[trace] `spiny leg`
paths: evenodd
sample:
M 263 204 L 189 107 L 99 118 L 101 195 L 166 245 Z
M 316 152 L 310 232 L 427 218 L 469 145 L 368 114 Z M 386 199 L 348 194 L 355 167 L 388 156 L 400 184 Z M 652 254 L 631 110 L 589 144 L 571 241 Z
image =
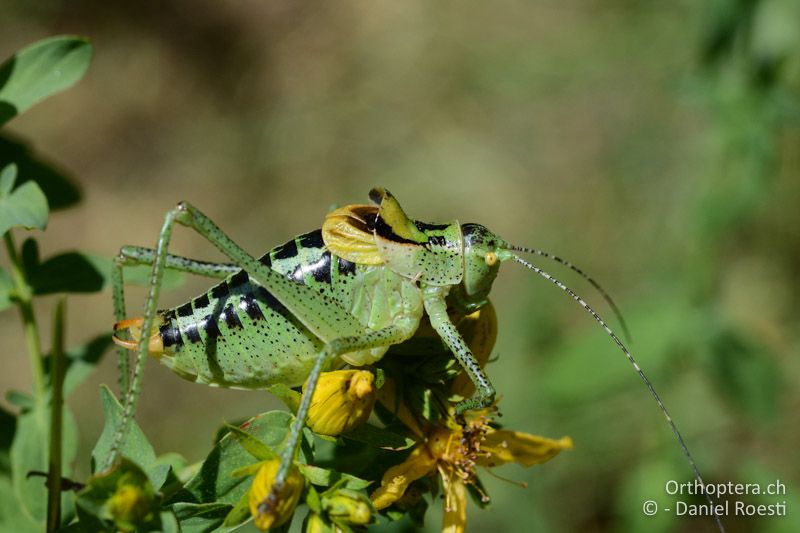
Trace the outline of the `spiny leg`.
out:
M 330 362 L 337 357 L 350 352 L 400 343 L 412 337 L 416 329 L 417 321 L 410 319 L 400 319 L 394 325 L 358 336 L 341 337 L 329 342 L 323 350 L 318 355 L 307 380 L 304 393 L 294 421 L 290 429 L 289 437 L 281 456 L 281 464 L 275 477 L 271 492 L 259 506 L 259 513 L 268 513 L 277 503 L 277 499 L 296 454 L 301 440 L 302 432 L 311 403 L 312 397 L 321 374 Z
M 182 202 L 167 213 L 159 235 L 158 244 L 153 255 L 152 268 L 141 328 L 143 332 L 151 331 L 156 315 L 157 305 L 164 271 L 167 267 L 168 249 L 173 227 L 176 222 L 195 230 L 269 291 L 291 313 L 322 341 L 329 343 L 335 339 L 344 336 L 353 337 L 362 335 L 364 329 L 355 318 L 332 298 L 320 294 L 308 287 L 300 285 L 262 264 L 233 241 L 206 216 L 190 204 Z M 136 352 L 136 363 L 119 425 L 114 436 L 105 468 L 109 468 L 118 458 L 120 445 L 130 417 L 135 410 L 141 387 L 141 377 L 148 351 L 148 335 L 141 335 Z M 124 300 L 119 300 L 123 305 L 114 304 L 117 309 L 124 307 Z
M 126 316 L 123 268 L 128 267 L 142 265 L 152 266 L 156 256 L 156 250 L 149 248 L 134 246 L 123 246 L 113 262 L 111 276 L 114 309 L 116 322 L 122 321 Z M 210 262 L 197 260 L 180 256 L 167 254 L 165 269 L 178 271 L 208 277 L 220 279 L 236 272 L 240 269 L 236 265 Z M 127 394 L 130 383 L 129 355 L 127 349 L 119 347 L 118 354 L 121 395 Z
M 494 401 L 495 390 L 491 383 L 455 326 L 450 320 L 447 313 L 447 308 L 442 291 L 437 287 L 429 287 L 424 290 L 424 305 L 432 326 L 455 356 L 475 386 L 476 391 L 472 398 L 463 400 L 455 406 L 456 414 L 460 414 L 467 410 L 486 407 Z
M 167 253 L 165 266 L 168 270 L 172 270 L 217 279 L 223 279 L 230 275 L 238 272 L 241 268 L 234 264 L 203 261 Z M 130 266 L 143 265 L 152 266 L 155 260 L 157 250 L 150 248 L 135 246 L 122 246 L 115 262 L 124 266 Z

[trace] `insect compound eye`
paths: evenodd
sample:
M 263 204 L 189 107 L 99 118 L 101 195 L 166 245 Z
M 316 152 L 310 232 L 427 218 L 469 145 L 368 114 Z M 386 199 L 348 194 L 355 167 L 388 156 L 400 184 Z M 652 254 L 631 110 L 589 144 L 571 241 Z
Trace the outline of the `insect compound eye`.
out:
M 495 252 L 488 252 L 485 256 L 485 261 L 488 266 L 492 266 L 496 264 L 497 260 L 498 260 L 497 255 Z

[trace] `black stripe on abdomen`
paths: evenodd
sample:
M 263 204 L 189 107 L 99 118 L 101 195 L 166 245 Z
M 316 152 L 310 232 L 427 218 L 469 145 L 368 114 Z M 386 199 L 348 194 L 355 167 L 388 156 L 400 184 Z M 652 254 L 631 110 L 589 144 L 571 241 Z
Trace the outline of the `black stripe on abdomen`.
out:
M 323 248 L 325 245 L 322 237 L 322 233 L 320 229 L 307 233 L 298 237 L 299 242 L 301 247 L 306 248 Z
M 240 300 L 239 307 L 247 313 L 248 317 L 254 320 L 260 320 L 265 318 L 256 300 L 252 294 L 244 294 Z
M 349 261 L 338 256 L 338 269 L 340 274 L 347 275 L 352 275 L 355 271 L 355 263 Z
M 174 346 L 179 347 L 183 345 L 183 340 L 179 329 L 170 323 L 162 325 L 159 329 L 159 334 L 162 340 L 163 346 L 166 348 Z
M 298 253 L 297 245 L 294 239 L 275 249 L 274 260 L 289 259 L 295 257 Z

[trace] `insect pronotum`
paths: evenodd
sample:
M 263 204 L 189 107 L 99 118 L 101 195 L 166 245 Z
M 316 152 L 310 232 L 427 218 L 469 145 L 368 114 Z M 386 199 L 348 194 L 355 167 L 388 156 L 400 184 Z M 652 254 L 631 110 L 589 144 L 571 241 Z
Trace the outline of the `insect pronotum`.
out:
M 112 278 L 116 319 L 114 341 L 121 346 L 120 358 L 122 391 L 127 391 L 122 419 L 116 432 L 106 468 L 117 459 L 126 424 L 134 414 L 141 387 L 143 363 L 149 353 L 184 378 L 208 385 L 257 389 L 279 384 L 294 387 L 306 383 L 306 390 L 293 423 L 271 494 L 260 505 L 264 513 L 273 506 L 298 447 L 313 391 L 321 372 L 336 359 L 354 366 L 368 365 L 380 359 L 391 345 L 400 344 L 414 336 L 424 314 L 475 385 L 475 394 L 455 405 L 458 413 L 492 404 L 496 391 L 450 319 L 453 315 L 462 316 L 484 306 L 501 263 L 509 260 L 519 263 L 559 287 L 587 311 L 627 357 L 657 403 L 700 484 L 704 483 L 690 451 L 662 400 L 623 342 L 591 306 L 562 282 L 516 254 L 529 253 L 557 261 L 586 278 L 602 295 L 626 327 L 616 306 L 601 286 L 570 262 L 540 250 L 512 245 L 479 224 L 428 224 L 408 218 L 390 192 L 377 187 L 368 194 L 374 205 L 349 205 L 328 213 L 321 229 L 306 233 L 256 258 L 244 251 L 197 208 L 182 202 L 166 214 L 156 249 L 123 246 L 116 260 Z M 167 268 L 221 280 L 209 291 L 176 308 L 156 311 L 163 278 Z M 232 261 L 226 264 L 204 262 L 168 254 L 170 238 L 176 223 L 196 230 Z M 123 266 L 153 265 L 143 318 L 126 319 L 123 286 Z M 131 379 L 126 349 L 136 350 L 136 360 Z M 714 515 L 719 530 L 724 530 L 719 517 Z

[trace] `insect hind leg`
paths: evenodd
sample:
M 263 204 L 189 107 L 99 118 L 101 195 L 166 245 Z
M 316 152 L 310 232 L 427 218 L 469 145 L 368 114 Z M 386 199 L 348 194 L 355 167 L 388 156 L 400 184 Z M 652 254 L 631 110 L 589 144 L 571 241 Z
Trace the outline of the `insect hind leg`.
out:
M 141 329 L 145 333 L 151 331 L 157 314 L 157 304 L 164 273 L 173 258 L 167 252 L 175 223 L 191 228 L 207 240 L 270 292 L 317 337 L 327 344 L 340 337 L 362 336 L 363 328 L 356 318 L 330 298 L 318 294 L 314 289 L 298 284 L 266 266 L 249 254 L 219 229 L 213 221 L 189 203 L 181 202 L 166 214 L 159 236 L 158 243 L 154 253 L 148 252 L 140 254 L 153 262 Z M 123 436 L 130 418 L 135 411 L 141 388 L 141 378 L 148 351 L 148 335 L 142 334 L 139 340 L 133 372 L 127 392 L 120 422 L 116 430 L 104 468 L 108 468 L 118 459 Z M 121 267 L 113 273 L 114 283 L 115 312 L 120 316 L 124 315 L 124 300 L 122 296 L 122 282 Z
M 416 330 L 417 321 L 412 318 L 397 320 L 395 324 L 381 329 L 358 336 L 342 337 L 335 339 L 327 344 L 317 357 L 307 380 L 303 396 L 294 421 L 290 429 L 289 437 L 281 456 L 281 464 L 275 477 L 270 493 L 258 507 L 260 513 L 267 513 L 276 506 L 278 495 L 282 489 L 289 471 L 298 451 L 302 433 L 311 403 L 312 398 L 321 374 L 330 363 L 338 357 L 346 353 L 400 343 L 411 338 Z

